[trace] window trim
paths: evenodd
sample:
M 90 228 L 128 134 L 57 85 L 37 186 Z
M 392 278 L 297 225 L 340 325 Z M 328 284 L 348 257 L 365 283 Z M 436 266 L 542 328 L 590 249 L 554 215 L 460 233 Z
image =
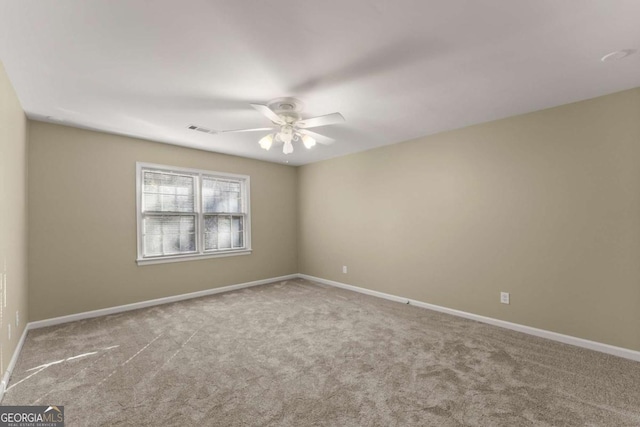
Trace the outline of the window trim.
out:
M 136 233 L 137 255 L 136 261 L 139 266 L 166 263 L 244 255 L 252 254 L 251 236 L 250 175 L 245 175 L 198 169 L 178 167 L 166 165 L 142 162 L 136 162 Z M 142 169 L 154 169 L 168 173 L 187 174 L 197 176 L 197 184 L 194 189 L 196 226 L 196 244 L 197 252 L 180 255 L 168 255 L 152 257 L 143 257 L 142 223 L 143 219 L 142 206 Z M 245 205 L 243 235 L 245 246 L 239 249 L 226 249 L 213 252 L 204 250 L 204 236 L 202 232 L 204 217 L 201 194 L 202 176 L 206 176 L 215 178 L 239 180 L 243 182 L 243 201 Z

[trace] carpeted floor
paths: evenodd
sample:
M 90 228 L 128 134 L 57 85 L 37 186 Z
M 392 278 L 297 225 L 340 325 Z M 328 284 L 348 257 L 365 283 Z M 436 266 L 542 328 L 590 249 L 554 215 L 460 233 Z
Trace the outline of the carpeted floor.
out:
M 545 426 L 640 426 L 640 363 L 622 359 L 435 312 L 300 280 L 292 280 L 228 293 L 30 331 L 2 404 L 64 405 L 68 426 L 119 425 L 242 426 Z

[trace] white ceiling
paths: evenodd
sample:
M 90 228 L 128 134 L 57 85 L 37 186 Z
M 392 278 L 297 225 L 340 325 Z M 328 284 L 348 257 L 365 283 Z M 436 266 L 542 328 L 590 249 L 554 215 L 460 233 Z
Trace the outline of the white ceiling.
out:
M 620 61 L 600 62 L 601 56 L 619 49 L 640 49 L 640 1 L 634 0 L 414 0 L 298 0 L 226 1 L 0 0 L 0 57 L 29 117 L 45 121 L 49 115 L 67 125 L 97 129 L 207 150 L 296 165 L 304 164 L 460 127 L 532 111 L 640 86 L 640 53 Z M 279 147 L 264 152 L 256 143 L 262 133 L 209 135 L 185 129 L 190 123 L 216 130 L 267 126 L 271 123 L 248 105 L 285 96 L 296 96 L 307 104 L 303 118 L 340 111 L 346 119 L 345 124 L 313 129 L 337 140 L 332 146 L 316 146 L 309 150 L 296 144 L 294 154 L 284 155 Z

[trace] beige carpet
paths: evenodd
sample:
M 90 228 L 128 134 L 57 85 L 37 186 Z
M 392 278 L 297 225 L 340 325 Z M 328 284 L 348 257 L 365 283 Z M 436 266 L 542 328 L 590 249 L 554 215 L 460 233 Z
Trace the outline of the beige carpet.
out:
M 440 313 L 299 280 L 294 280 L 38 330 L 30 331 L 2 404 L 64 405 L 68 426 L 119 425 L 304 426 L 527 426 L 640 425 L 640 363 L 545 340 Z

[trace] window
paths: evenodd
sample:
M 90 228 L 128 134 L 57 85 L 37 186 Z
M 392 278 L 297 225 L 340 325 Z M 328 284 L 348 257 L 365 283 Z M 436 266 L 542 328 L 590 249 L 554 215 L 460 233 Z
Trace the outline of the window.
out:
M 137 163 L 138 254 L 137 261 L 139 265 L 201 258 L 247 254 L 251 252 L 250 237 L 249 176 L 189 169 L 158 165 Z

